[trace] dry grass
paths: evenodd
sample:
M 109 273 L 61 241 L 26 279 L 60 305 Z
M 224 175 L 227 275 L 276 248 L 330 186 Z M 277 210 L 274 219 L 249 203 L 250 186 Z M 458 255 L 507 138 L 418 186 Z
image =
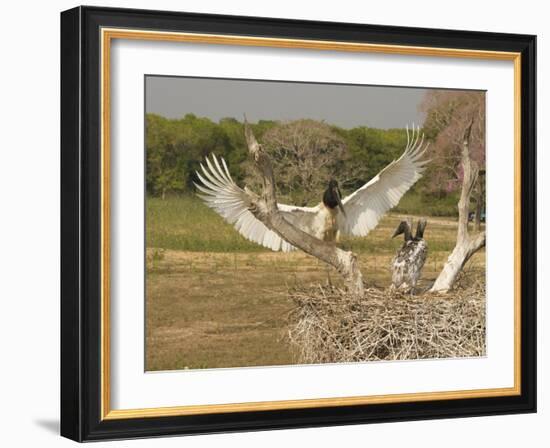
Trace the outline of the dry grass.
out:
M 316 285 L 326 285 L 329 278 L 335 287 L 341 286 L 340 276 L 318 260 L 299 251 L 287 254 L 268 251 L 257 246 L 251 251 L 248 243 L 234 229 L 197 200 L 189 205 L 190 198 L 148 204 L 147 215 L 146 336 L 146 370 L 161 370 L 256 366 L 287 365 L 295 362 L 295 350 L 288 340 L 288 314 L 296 305 L 287 292 L 293 288 L 312 288 Z M 402 215 L 390 214 L 383 219 L 377 228 L 366 237 L 343 241 L 342 245 L 357 253 L 361 269 L 369 287 L 381 290 L 391 282 L 390 262 L 403 240 L 390 238 Z M 443 266 L 456 237 L 456 221 L 452 218 L 429 218 L 426 234 L 430 251 L 422 275 L 424 287 L 433 281 Z M 471 260 L 468 270 L 482 274 L 485 268 L 485 252 L 480 250 Z
M 460 287 L 448 294 L 434 294 L 426 293 L 416 296 L 379 288 L 368 288 L 363 298 L 354 299 L 338 288 L 330 287 L 302 288 L 291 290 L 291 296 L 297 307 L 290 314 L 289 338 L 294 348 L 297 363 L 327 363 L 367 361 L 472 357 L 485 355 L 485 281 L 478 275 L 473 278 L 463 278 L 461 284 L 468 286 Z

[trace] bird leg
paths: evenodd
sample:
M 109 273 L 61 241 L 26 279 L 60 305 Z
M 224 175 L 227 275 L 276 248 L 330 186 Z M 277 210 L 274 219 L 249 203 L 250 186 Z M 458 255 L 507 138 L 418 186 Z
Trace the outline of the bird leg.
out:
M 334 287 L 333 286 L 330 275 L 331 268 L 330 265 L 326 264 L 327 280 L 327 286 L 330 288 Z

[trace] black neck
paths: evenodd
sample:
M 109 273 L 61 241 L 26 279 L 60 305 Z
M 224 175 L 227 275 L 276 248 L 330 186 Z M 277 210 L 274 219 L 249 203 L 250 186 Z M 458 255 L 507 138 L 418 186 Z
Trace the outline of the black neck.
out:
M 416 236 L 415 234 L 416 239 L 422 239 L 427 222 L 425 219 L 420 219 L 417 225 L 416 234 Z
M 335 209 L 338 205 L 338 201 L 337 192 L 330 188 L 328 188 L 324 193 L 323 198 L 323 202 L 325 206 L 331 209 Z

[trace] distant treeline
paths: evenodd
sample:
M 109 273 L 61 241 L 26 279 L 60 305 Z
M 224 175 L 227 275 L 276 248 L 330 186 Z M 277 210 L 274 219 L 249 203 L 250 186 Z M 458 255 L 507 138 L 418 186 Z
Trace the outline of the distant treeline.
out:
M 317 121 L 305 119 L 289 122 L 263 121 L 251 125 L 257 138 L 272 155 L 279 194 L 283 200 L 304 205 L 318 202 L 322 190 L 330 177 L 338 180 L 344 192 L 351 192 L 373 177 L 390 162 L 401 155 L 407 142 L 405 129 L 379 129 L 363 126 L 347 129 Z M 209 119 L 189 114 L 180 119 L 170 119 L 154 114 L 146 114 L 146 148 L 147 152 L 146 185 L 149 196 L 162 197 L 169 195 L 190 194 L 196 192 L 193 182 L 197 181 L 195 171 L 200 169 L 200 163 L 212 153 L 225 158 L 234 181 L 241 185 L 257 186 L 257 180 L 250 162 L 244 137 L 243 123 L 233 118 L 225 118 L 216 123 Z M 408 213 L 420 212 L 428 206 L 433 214 L 453 214 L 456 209 L 455 193 L 435 192 L 426 189 L 427 182 L 424 178 L 412 190 L 401 211 Z

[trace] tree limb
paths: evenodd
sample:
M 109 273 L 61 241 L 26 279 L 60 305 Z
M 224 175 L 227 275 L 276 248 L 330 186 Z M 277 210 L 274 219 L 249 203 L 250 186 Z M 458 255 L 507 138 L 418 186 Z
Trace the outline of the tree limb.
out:
M 485 246 L 486 237 L 484 232 L 474 235 L 470 235 L 468 229 L 469 207 L 471 196 L 478 179 L 479 173 L 479 165 L 470 157 L 470 138 L 472 126 L 474 122 L 473 115 L 463 135 L 462 144 L 461 161 L 463 169 L 463 178 L 460 198 L 458 204 L 458 208 L 459 216 L 458 220 L 457 241 L 454 248 L 442 270 L 431 289 L 432 292 L 445 292 L 452 288 L 461 270 L 474 253 Z
M 272 166 L 269 157 L 257 141 L 245 117 L 244 123 L 246 140 L 249 152 L 255 162 L 255 166 L 262 180 L 263 187 L 261 196 L 257 196 L 247 189 L 251 203 L 250 210 L 256 218 L 290 244 L 334 267 L 344 278 L 347 287 L 350 293 L 355 296 L 362 296 L 364 291 L 363 280 L 356 257 L 351 251 L 345 251 L 332 244 L 316 238 L 304 232 L 288 222 L 280 212 L 277 205 L 274 176 Z

